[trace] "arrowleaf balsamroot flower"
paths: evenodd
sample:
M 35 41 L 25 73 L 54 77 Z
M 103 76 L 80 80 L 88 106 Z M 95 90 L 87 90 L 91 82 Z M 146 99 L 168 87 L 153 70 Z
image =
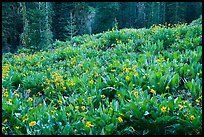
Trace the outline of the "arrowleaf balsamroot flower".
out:
M 90 122 L 86 122 L 86 126 L 89 127 L 93 127 L 95 126 L 90 123 Z
M 33 121 L 29 123 L 29 126 L 35 126 L 36 125 L 36 121 Z
M 166 107 L 163 106 L 161 109 L 161 112 L 166 112 Z
M 106 97 L 103 93 L 101 96 L 101 98 L 105 98 Z
M 34 101 L 32 100 L 34 99 L 29 97 L 28 99 L 30 102 Z
M 4 95 L 6 97 L 8 97 L 8 92 L 5 92 Z
M 191 121 L 195 119 L 195 116 L 193 115 L 191 115 L 190 118 Z
M 150 89 L 150 92 L 154 94 L 157 92 L 153 89 Z
M 166 90 L 170 89 L 169 88 L 169 86 L 166 86 Z
M 128 81 L 131 79 L 129 78 L 131 77 L 127 76 L 124 78 Z
M 138 92 L 134 92 L 134 95 L 137 99 L 138 97 Z
M 62 100 L 58 100 L 58 103 L 61 104 L 62 104 Z
M 85 106 L 81 106 L 81 109 L 84 110 L 87 108 Z
M 120 117 L 117 118 L 119 122 L 123 122 L 123 119 Z

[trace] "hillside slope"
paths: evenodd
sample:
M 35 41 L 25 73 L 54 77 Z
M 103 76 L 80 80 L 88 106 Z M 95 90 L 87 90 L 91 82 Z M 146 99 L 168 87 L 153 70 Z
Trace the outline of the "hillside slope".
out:
M 173 25 L 169 24 L 167 26 L 155 25 L 148 29 L 131 29 L 113 30 L 94 35 L 89 35 L 77 36 L 73 38 L 73 45 L 71 46 L 69 41 L 65 42 L 58 41 L 52 45 L 52 49 L 32 54 L 25 51 L 17 55 L 4 53 L 2 63 L 2 132 L 6 134 L 32 134 L 36 135 L 43 134 L 70 134 L 81 134 L 79 135 L 92 134 L 96 135 L 103 134 L 136 134 L 140 135 L 149 134 L 161 135 L 174 134 L 202 134 L 202 46 L 200 42 L 202 34 L 201 18 L 189 25 L 185 24 L 177 24 Z

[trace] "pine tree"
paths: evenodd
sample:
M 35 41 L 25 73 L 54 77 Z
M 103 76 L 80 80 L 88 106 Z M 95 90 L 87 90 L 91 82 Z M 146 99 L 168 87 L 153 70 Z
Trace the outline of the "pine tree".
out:
M 74 14 L 70 13 L 70 17 L 68 21 L 67 20 L 68 24 L 69 25 L 65 26 L 65 30 L 67 31 L 67 34 L 63 34 L 67 37 L 69 38 L 66 40 L 70 40 L 70 41 L 72 45 L 72 40 L 73 36 L 77 34 L 78 30 L 77 29 L 76 22 L 76 18 L 72 15 Z

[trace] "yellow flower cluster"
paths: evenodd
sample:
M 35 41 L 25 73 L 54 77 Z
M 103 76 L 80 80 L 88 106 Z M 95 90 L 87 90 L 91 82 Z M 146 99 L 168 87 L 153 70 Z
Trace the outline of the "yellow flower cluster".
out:
M 6 65 L 2 66 L 2 79 L 5 77 L 7 77 L 10 70 L 11 65 L 9 64 L 4 64 Z
M 74 65 L 76 62 L 76 58 L 74 56 L 72 59 L 71 57 L 71 62 L 72 60 L 71 65 Z
M 95 83 L 94 82 L 92 79 L 88 82 L 91 84 Z
M 75 86 L 75 84 L 73 80 L 68 79 L 68 86 Z
M 63 82 L 63 76 L 62 76 L 59 74 L 53 73 L 52 78 L 52 82 L 56 83 L 60 83 Z

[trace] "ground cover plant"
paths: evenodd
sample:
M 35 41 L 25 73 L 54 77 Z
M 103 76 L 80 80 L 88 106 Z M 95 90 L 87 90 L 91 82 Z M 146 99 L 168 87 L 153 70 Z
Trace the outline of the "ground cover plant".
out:
M 77 36 L 72 39 L 72 43 L 57 41 L 51 46 L 53 48 L 45 51 L 30 53 L 28 49 L 19 50 L 18 54 L 7 53 L 2 55 L 2 132 L 5 134 L 54 135 L 107 135 L 111 134 L 118 135 L 144 135 L 148 134 L 153 135 L 183 134 L 187 135 L 202 134 L 202 47 L 201 43 L 202 29 L 201 18 L 189 24 L 182 24 L 152 25 L 149 29 L 143 28 L 139 29 L 127 28 L 119 30 L 116 27 L 109 31 L 93 35 L 89 35 Z

